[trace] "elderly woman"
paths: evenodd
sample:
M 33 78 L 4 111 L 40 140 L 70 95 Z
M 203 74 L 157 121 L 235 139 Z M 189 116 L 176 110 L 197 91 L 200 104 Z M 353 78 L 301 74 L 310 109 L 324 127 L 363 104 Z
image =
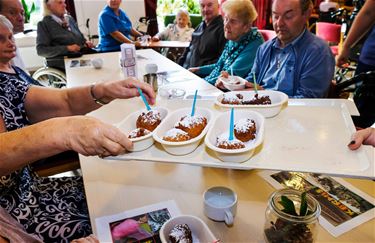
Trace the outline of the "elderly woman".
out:
M 38 23 L 37 30 L 37 34 L 36 47 L 38 55 L 47 58 L 47 66 L 57 68 L 61 70 L 65 70 L 63 57 L 69 55 L 77 55 L 95 53 L 93 49 L 93 44 L 85 39 L 83 35 L 80 31 L 77 24 L 71 16 L 66 14 L 66 7 L 65 0 L 43 0 L 44 6 L 44 18 Z
M 103 52 L 112 51 L 119 51 L 121 43 L 129 43 L 134 44 L 138 46 L 140 43 L 131 39 L 132 35 L 135 39 L 143 35 L 132 27 L 132 23 L 126 13 L 120 9 L 121 0 L 107 0 L 107 5 L 102 11 L 99 16 L 99 42 L 98 49 Z
M 253 4 L 250 0 L 227 0 L 222 6 L 222 10 L 224 13 L 224 30 L 225 38 L 229 40 L 226 44 L 222 53 L 217 63 L 203 66 L 190 68 L 189 70 L 198 74 L 211 84 L 215 84 L 222 71 L 233 72 L 233 75 L 244 77 L 248 74 L 252 67 L 257 49 L 263 42 L 263 38 L 256 28 L 252 28 L 252 22 L 257 18 L 257 13 Z
M 67 89 L 56 89 L 37 86 L 30 83 L 30 77 L 20 69 L 11 65 L 10 61 L 16 54 L 16 48 L 12 32 L 12 25 L 4 16 L 0 15 L 0 130 L 1 134 L 0 139 L 0 205 L 25 228 L 28 233 L 34 234 L 44 242 L 68 242 L 74 239 L 90 235 L 91 229 L 82 181 L 82 177 L 54 178 L 40 178 L 30 169 L 29 164 L 43 158 L 68 150 L 73 150 L 84 155 L 98 155 L 102 156 L 117 155 L 132 147 L 131 141 L 120 131 L 111 125 L 103 123 L 96 119 L 85 116 L 79 116 L 96 109 L 102 105 L 110 102 L 116 98 L 129 98 L 139 95 L 137 87 L 141 88 L 152 105 L 155 100 L 155 94 L 150 86 L 132 79 L 94 84 L 90 86 Z

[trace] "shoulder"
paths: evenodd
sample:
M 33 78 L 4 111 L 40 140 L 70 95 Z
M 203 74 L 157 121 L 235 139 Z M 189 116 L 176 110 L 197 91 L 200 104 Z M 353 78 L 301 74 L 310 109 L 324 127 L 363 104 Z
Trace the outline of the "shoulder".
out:
M 50 24 L 53 20 L 51 16 L 44 16 L 42 20 L 38 22 L 38 24 L 36 25 L 41 26 Z
M 312 33 L 306 30 L 306 32 L 300 41 L 297 45 L 298 48 L 300 52 L 304 52 L 313 55 L 331 54 L 331 51 L 327 43 L 322 39 L 318 37 Z

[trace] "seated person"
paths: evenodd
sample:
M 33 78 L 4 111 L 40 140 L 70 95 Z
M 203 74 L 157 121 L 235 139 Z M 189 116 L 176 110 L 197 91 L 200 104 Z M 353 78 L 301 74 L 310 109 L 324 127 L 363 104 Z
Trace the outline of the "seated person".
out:
M 12 33 L 12 25 L 4 16 L 0 16 L 0 38 L 5 41 L 0 41 L 0 122 L 0 183 L 0 206 L 4 209 L 24 227 L 28 233 L 34 234 L 44 242 L 66 242 L 92 234 L 85 196 L 82 177 L 52 178 L 43 178 L 38 176 L 31 170 L 29 163 L 69 150 L 73 150 L 86 156 L 95 155 L 105 156 L 121 154 L 132 147 L 132 143 L 126 136 L 113 126 L 87 116 L 80 116 L 100 107 L 100 104 L 108 103 L 117 98 L 129 98 L 140 95 L 136 87 L 141 88 L 151 104 L 155 103 L 155 94 L 150 86 L 131 78 L 125 80 L 101 83 L 95 85 L 65 89 L 54 89 L 34 85 L 29 82 L 30 76 L 10 64 L 11 59 L 16 55 L 16 48 Z M 22 155 L 14 156 L 17 151 L 22 151 Z
M 160 32 L 154 36 L 152 37 L 152 41 L 166 40 L 169 41 L 182 41 L 187 42 L 191 41 L 191 37 L 194 30 L 195 29 L 191 28 L 191 24 L 189 14 L 186 10 L 182 9 L 180 10 L 179 10 L 177 14 L 173 24 L 169 24 L 164 31 Z
M 227 0 L 222 6 L 222 10 L 224 14 L 224 30 L 225 38 L 228 40 L 220 57 L 217 63 L 198 67 L 189 68 L 189 70 L 197 74 L 202 77 L 211 84 L 215 84 L 222 71 L 233 72 L 233 75 L 244 77 L 251 71 L 258 47 L 263 43 L 263 38 L 256 28 L 252 28 L 252 24 L 258 15 L 252 2 L 248 0 Z
M 170 41 L 177 41 L 190 42 L 191 40 L 192 34 L 194 30 L 191 25 L 189 14 L 186 10 L 182 9 L 178 11 L 178 12 L 174 21 L 174 24 L 169 24 L 164 31 L 160 32 L 152 37 L 152 41 L 157 41 L 161 40 Z M 164 48 L 161 53 L 169 58 L 174 61 L 181 55 L 185 48 Z
M 85 39 L 83 35 L 78 28 L 77 24 L 71 16 L 66 14 L 66 7 L 65 0 L 49 0 L 44 2 L 44 18 L 38 23 L 36 44 L 37 54 L 46 58 L 47 60 L 47 66 L 57 68 L 64 71 L 65 69 L 63 57 L 69 55 L 78 55 L 92 53 L 96 53 L 93 49 L 93 44 Z
M 120 51 L 120 44 L 127 43 L 134 44 L 137 46 L 141 45 L 139 41 L 132 41 L 131 36 L 135 38 L 142 36 L 142 34 L 132 27 L 132 24 L 129 18 L 124 11 L 120 9 L 121 0 L 107 0 L 107 5 L 101 12 L 99 16 L 99 44 L 97 48 L 102 52 L 115 51 Z
M 226 41 L 224 35 L 223 24 L 223 20 L 219 13 L 219 6 L 217 0 L 199 0 L 200 7 L 203 19 L 203 20 L 199 25 L 194 31 L 192 35 L 192 39 L 190 45 L 185 50 L 181 57 L 179 58 L 178 63 L 182 66 L 187 69 L 191 67 L 196 67 L 216 63 L 222 52 Z
M 275 0 L 272 5 L 272 11 L 273 27 L 277 35 L 277 37 L 261 45 L 257 53 L 252 71 L 246 79 L 250 81 L 246 87 L 253 87 L 253 72 L 255 75 L 257 83 L 261 85 L 261 88 L 282 91 L 291 98 L 323 98 L 327 96 L 331 82 L 333 78 L 335 62 L 331 50 L 325 41 L 317 37 L 306 29 L 306 23 L 309 18 L 311 11 L 311 0 L 306 0 L 302 1 L 298 0 Z
M 8 19 L 12 24 L 14 26 L 13 30 L 14 34 L 20 33 L 24 31 L 24 10 L 22 5 L 20 1 L 18 0 L 8 1 L 0 0 L 0 14 L 3 15 L 8 18 Z M 20 55 L 18 48 L 16 57 L 12 59 L 12 65 L 18 66 L 20 68 L 24 71 L 27 72 L 24 62 Z

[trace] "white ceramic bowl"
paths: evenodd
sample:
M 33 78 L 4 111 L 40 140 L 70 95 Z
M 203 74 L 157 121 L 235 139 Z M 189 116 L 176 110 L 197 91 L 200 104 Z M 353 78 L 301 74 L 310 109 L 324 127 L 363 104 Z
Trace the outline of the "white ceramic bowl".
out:
M 191 108 L 184 108 L 176 110 L 167 117 L 163 123 L 162 123 L 154 130 L 153 137 L 156 141 L 160 143 L 167 152 L 173 155 L 183 155 L 188 154 L 194 151 L 198 146 L 201 140 L 207 132 L 212 122 L 213 118 L 213 114 L 209 109 L 196 107 L 195 114 L 203 116 L 207 119 L 207 124 L 205 128 L 200 135 L 194 138 L 187 141 L 179 142 L 171 142 L 163 140 L 163 138 L 168 130 L 172 129 L 174 126 L 183 116 L 190 115 L 191 111 Z
M 142 112 L 147 112 L 146 108 L 145 110 L 136 111 L 128 115 L 124 120 L 120 122 L 117 126 L 127 137 L 131 131 L 135 129 L 136 129 L 136 123 L 137 119 Z M 141 151 L 146 149 L 153 145 L 154 141 L 153 137 L 152 136 L 153 132 L 150 133 L 144 136 L 136 138 L 132 138 L 130 139 L 133 143 L 133 149 L 129 151 Z M 164 108 L 160 107 L 152 107 L 152 109 L 158 110 L 160 113 L 162 121 L 166 118 L 168 114 L 168 110 Z M 160 123 L 159 126 L 161 125 Z
M 210 128 L 206 136 L 205 141 L 206 146 L 215 152 L 216 156 L 223 162 L 242 162 L 246 161 L 251 158 L 256 148 L 263 142 L 264 138 L 264 123 L 265 119 L 260 113 L 248 110 L 235 110 L 234 117 L 234 123 L 243 118 L 248 118 L 254 120 L 256 127 L 256 135 L 255 139 L 245 142 L 245 148 L 232 150 L 219 148 L 216 145 L 217 137 L 225 132 L 229 135 L 230 111 L 224 113 L 218 116 Z
M 187 224 L 192 232 L 193 242 L 217 242 L 216 238 L 210 230 L 205 222 L 204 222 L 199 218 L 195 216 L 189 215 L 181 215 L 170 219 L 164 223 L 159 232 L 160 238 L 162 243 L 168 243 L 170 242 L 169 238 L 169 234 L 170 232 L 173 228 L 174 227 L 179 224 Z
M 259 97 L 260 96 L 268 95 L 271 101 L 271 104 L 267 105 L 240 105 L 222 104 L 221 101 L 223 99 L 224 93 L 218 96 L 215 102 L 216 105 L 223 109 L 237 108 L 244 109 L 250 109 L 256 111 L 260 113 L 267 118 L 275 116 L 280 112 L 282 107 L 284 103 L 288 101 L 288 97 L 285 93 L 277 91 L 269 90 L 258 90 Z M 243 99 L 251 99 L 255 96 L 255 91 L 233 91 L 229 93 L 241 94 L 243 97 Z
M 238 76 L 229 76 L 229 78 L 219 77 L 219 81 L 221 81 L 222 82 L 224 87 L 229 90 L 233 91 L 238 90 L 243 90 L 245 87 L 246 80 Z

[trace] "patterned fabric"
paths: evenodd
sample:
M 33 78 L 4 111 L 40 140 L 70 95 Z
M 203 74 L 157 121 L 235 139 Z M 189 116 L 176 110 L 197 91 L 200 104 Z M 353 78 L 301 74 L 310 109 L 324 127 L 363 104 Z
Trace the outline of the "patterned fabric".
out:
M 257 48 L 263 43 L 263 39 L 260 33 L 254 28 L 242 36 L 240 40 L 236 42 L 234 41 L 228 41 L 225 46 L 223 51 L 218 61 L 215 65 L 214 68 L 209 75 L 204 78 L 207 81 L 212 84 L 214 84 L 220 75 L 221 71 L 226 71 L 231 73 L 231 69 L 232 65 L 244 50 L 244 49 L 249 47 L 249 45 L 254 45 L 252 54 L 253 58 L 252 59 L 249 57 L 246 63 L 252 65 L 247 68 L 250 72 Z M 235 75 L 241 75 L 234 72 Z
M 41 178 L 31 171 L 30 166 L 25 167 L 8 175 L 0 177 L 0 206 L 7 210 L 26 230 L 28 233 L 33 234 L 47 242 L 68 242 L 74 239 L 87 236 L 91 233 L 91 226 L 89 221 L 87 205 L 86 203 L 82 178 L 78 177 L 54 178 Z M 23 79 L 19 72 L 23 72 L 15 68 L 16 74 L 0 72 L 0 113 L 8 131 L 14 130 L 31 124 L 27 118 L 24 104 L 27 91 L 32 86 L 31 79 L 27 80 Z

